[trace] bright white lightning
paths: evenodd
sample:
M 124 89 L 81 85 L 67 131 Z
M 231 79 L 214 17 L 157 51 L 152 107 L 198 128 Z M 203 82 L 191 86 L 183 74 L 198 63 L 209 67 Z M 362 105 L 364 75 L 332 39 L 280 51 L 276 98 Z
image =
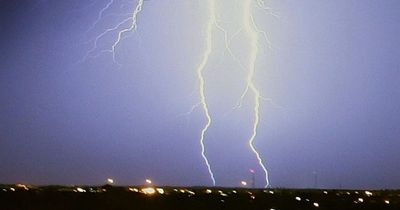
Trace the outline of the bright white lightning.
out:
M 246 0 L 243 7 L 244 15 L 243 21 L 244 27 L 234 34 L 231 38 L 232 39 L 243 31 L 247 34 L 250 40 L 250 45 L 251 51 L 249 55 L 249 63 L 246 68 L 234 54 L 230 48 L 231 40 L 229 40 L 227 31 L 217 22 L 215 0 L 208 0 L 210 16 L 207 23 L 206 46 L 204 53 L 204 57 L 202 62 L 197 69 L 198 78 L 200 85 L 200 93 L 201 103 L 207 119 L 207 123 L 202 130 L 200 140 L 202 156 L 205 162 L 214 185 L 215 185 L 215 179 L 208 160 L 205 154 L 205 148 L 204 141 L 205 135 L 212 122 L 207 103 L 204 91 L 205 78 L 204 77 L 203 72 L 208 62 L 212 49 L 212 43 L 213 37 L 212 32 L 214 26 L 224 33 L 225 45 L 226 50 L 237 63 L 241 69 L 247 70 L 246 87 L 240 98 L 240 100 L 236 108 L 240 108 L 245 97 L 250 91 L 254 96 L 254 105 L 253 109 L 254 113 L 254 118 L 251 137 L 247 140 L 252 151 L 256 156 L 258 162 L 265 174 L 265 179 L 266 183 L 265 187 L 269 187 L 269 180 L 268 171 L 261 157 L 254 144 L 255 138 L 256 138 L 260 120 L 260 99 L 269 100 L 261 96 L 261 94 L 254 81 L 254 77 L 256 69 L 256 63 L 259 52 L 258 46 L 260 37 L 259 34 L 263 35 L 263 37 L 270 48 L 271 44 L 266 33 L 258 28 L 254 20 L 252 12 L 252 0 Z M 262 9 L 269 10 L 265 5 L 264 1 L 260 0 L 257 0 L 257 3 Z
M 140 12 L 142 11 L 144 0 L 138 0 L 137 6 L 132 14 L 131 21 L 131 25 L 128 27 L 120 31 L 119 31 L 117 39 L 112 46 L 112 50 L 113 58 L 114 62 L 116 62 L 115 55 L 115 50 L 122 38 L 123 34 L 133 31 L 137 29 L 137 18 Z
M 249 55 L 249 59 L 247 81 L 247 87 L 245 93 L 250 90 L 254 96 L 254 105 L 253 109 L 254 113 L 254 119 L 252 131 L 252 134 L 248 141 L 250 147 L 253 152 L 256 156 L 257 159 L 260 166 L 263 170 L 265 174 L 265 179 L 266 183 L 265 187 L 268 187 L 269 181 L 268 171 L 259 153 L 254 145 L 254 141 L 257 135 L 257 130 L 259 125 L 260 119 L 260 103 L 261 95 L 259 90 L 256 86 L 254 81 L 254 77 L 256 69 L 256 63 L 259 50 L 258 46 L 259 42 L 259 30 L 255 27 L 252 12 L 252 0 L 246 0 L 243 7 L 244 15 L 244 30 L 250 39 L 250 43 L 251 51 Z
M 117 39 L 116 39 L 109 50 L 102 50 L 99 52 L 108 52 L 112 53 L 113 57 L 113 60 L 116 64 L 116 48 L 120 43 L 122 41 L 123 37 L 124 34 L 135 30 L 137 29 L 137 20 L 138 16 L 142 10 L 144 2 L 144 0 L 138 0 L 138 1 L 134 10 L 130 15 L 130 17 L 126 18 L 113 27 L 105 30 L 94 38 L 94 42 L 93 46 L 86 54 L 83 59 L 83 61 L 87 59 L 89 57 L 97 57 L 92 55 L 96 50 L 98 48 L 98 44 L 99 40 L 105 36 L 107 34 L 111 32 L 116 31 L 125 24 L 130 21 L 132 23 L 127 27 L 118 31 Z M 105 7 L 103 7 L 101 11 L 99 13 L 98 17 L 91 27 L 87 30 L 89 31 L 98 23 L 103 16 L 104 12 L 114 3 L 114 0 L 110 0 Z
M 200 102 L 192 107 L 192 108 L 187 114 L 191 114 L 196 107 L 201 107 L 206 118 L 206 122 L 204 126 L 201 130 L 200 140 L 201 150 L 201 155 L 207 167 L 211 179 L 214 187 L 216 183 L 210 163 L 206 155 L 205 138 L 208 130 L 212 123 L 212 118 L 210 114 L 205 91 L 205 78 L 204 73 L 213 49 L 213 28 L 221 30 L 224 34 L 226 50 L 237 63 L 240 68 L 247 71 L 246 82 L 246 87 L 240 98 L 237 108 L 241 106 L 245 96 L 249 93 L 253 94 L 254 105 L 253 109 L 254 113 L 254 119 L 252 129 L 252 133 L 248 141 L 248 143 L 252 151 L 256 156 L 258 162 L 265 174 L 266 187 L 269 187 L 269 180 L 268 171 L 261 157 L 254 144 L 256 138 L 260 120 L 260 102 L 263 98 L 254 81 L 256 67 L 256 63 L 259 51 L 260 38 L 264 38 L 269 46 L 271 45 L 266 33 L 258 28 L 253 17 L 252 8 L 254 1 L 262 9 L 270 12 L 270 8 L 266 7 L 263 0 L 243 0 L 244 6 L 242 7 L 243 11 L 243 27 L 239 30 L 229 39 L 227 31 L 218 23 L 216 12 L 216 0 L 207 0 L 209 15 L 206 23 L 205 44 L 205 48 L 203 52 L 202 59 L 196 70 L 199 87 Z M 136 6 L 132 13 L 126 18 L 113 27 L 107 29 L 95 38 L 93 48 L 86 54 L 85 59 L 93 53 L 97 48 L 99 40 L 109 33 L 117 31 L 117 37 L 109 50 L 103 50 L 99 52 L 108 52 L 112 53 L 114 62 L 116 63 L 116 49 L 124 38 L 126 33 L 137 30 L 137 19 L 143 8 L 144 0 L 137 0 Z M 244 65 L 234 54 L 230 48 L 230 44 L 233 38 L 241 33 L 246 34 L 250 41 L 249 45 L 251 51 L 249 54 L 247 65 Z M 104 13 L 114 2 L 114 0 L 110 0 L 99 13 L 97 19 L 88 31 L 95 27 L 102 17 Z M 127 25 L 128 21 L 130 23 L 126 28 L 120 29 L 123 25 Z
M 239 30 L 233 35 L 231 39 L 229 39 L 228 33 L 216 20 L 215 22 L 215 26 L 224 33 L 225 50 L 229 53 L 229 54 L 238 64 L 243 70 L 244 68 L 244 67 L 241 63 L 239 59 L 237 57 L 232 51 L 230 47 L 230 43 L 232 38 L 238 34 L 239 34 L 241 30 Z
M 99 40 L 105 35 L 108 33 L 116 30 L 124 24 L 130 20 L 130 18 L 127 18 L 119 23 L 119 24 L 112 28 L 107 29 L 96 37 L 94 40 L 94 43 L 92 48 L 88 51 L 83 59 L 83 61 L 85 60 L 97 49 Z M 105 50 L 108 51 L 110 50 Z M 95 57 L 94 55 L 93 57 Z
M 100 11 L 96 20 L 87 31 L 88 32 L 92 30 L 99 22 L 102 18 L 105 11 L 110 8 L 110 7 L 114 2 L 114 0 L 109 0 L 109 1 Z
M 203 54 L 203 58 L 196 71 L 199 83 L 200 102 L 205 114 L 207 121 L 205 125 L 201 131 L 200 141 L 202 158 L 204 159 L 206 165 L 211 179 L 214 186 L 215 186 L 216 182 L 208 159 L 205 153 L 205 145 L 204 143 L 205 135 L 212 122 L 212 119 L 210 115 L 206 98 L 205 93 L 205 84 L 204 71 L 207 64 L 210 56 L 212 52 L 212 42 L 213 34 L 212 36 L 213 27 L 216 22 L 215 7 L 215 0 L 208 0 L 208 6 L 210 15 L 207 21 L 206 27 L 206 31 L 205 42 L 206 40 L 205 49 Z
M 263 35 L 263 37 L 269 49 L 272 49 L 272 44 L 266 32 L 262 30 L 259 29 L 253 17 L 253 15 L 248 16 L 251 18 L 251 23 L 255 31 Z M 234 108 L 235 109 L 241 108 L 244 100 L 244 98 L 247 94 L 249 90 L 249 82 L 246 86 L 246 87 L 239 99 L 238 103 L 237 104 Z M 271 9 L 264 4 L 266 3 L 262 0 L 257 0 L 257 3 L 260 8 L 270 11 Z M 260 96 L 260 97 L 278 107 L 275 103 L 273 103 L 271 99 Z M 269 14 L 274 15 L 272 16 L 277 17 L 279 16 L 274 13 L 270 12 Z M 251 14 L 251 11 L 249 11 L 249 14 Z M 248 24 L 247 21 L 246 24 Z

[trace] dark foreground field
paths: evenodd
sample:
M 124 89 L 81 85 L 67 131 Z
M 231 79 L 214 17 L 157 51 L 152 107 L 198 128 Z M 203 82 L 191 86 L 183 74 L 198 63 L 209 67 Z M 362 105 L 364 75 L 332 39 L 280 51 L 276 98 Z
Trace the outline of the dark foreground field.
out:
M 0 209 L 8 210 L 19 209 L 27 210 L 32 209 L 50 209 L 54 210 L 73 209 L 126 209 L 149 210 L 218 210 L 223 209 L 230 210 L 234 209 L 243 210 L 281 210 L 326 209 L 344 210 L 349 209 L 369 209 L 373 210 L 392 209 L 400 210 L 400 191 L 330 190 L 317 190 L 263 189 L 204 188 L 158 187 L 113 187 L 109 186 L 95 187 L 86 186 L 76 187 L 51 186 L 45 187 L 38 187 L 22 185 L 8 186 L 2 185 L 0 189 Z

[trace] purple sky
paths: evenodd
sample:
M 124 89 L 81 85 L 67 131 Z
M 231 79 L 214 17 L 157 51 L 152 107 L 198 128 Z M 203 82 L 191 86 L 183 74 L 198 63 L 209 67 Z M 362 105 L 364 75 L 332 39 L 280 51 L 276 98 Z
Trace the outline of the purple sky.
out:
M 206 119 L 200 107 L 187 117 L 182 115 L 198 102 L 197 83 L 195 72 L 204 48 L 204 26 L 208 11 L 202 1 L 164 0 L 147 0 L 138 22 L 138 30 L 125 39 L 117 51 L 119 66 L 113 63 L 111 54 L 104 53 L 98 57 L 78 63 L 92 46 L 87 42 L 108 27 L 115 25 L 122 17 L 113 15 L 129 11 L 136 1 L 119 1 L 93 30 L 86 33 L 107 1 L 71 0 L 12 1 L 0 0 L 0 183 L 69 184 L 103 184 L 107 177 L 113 177 L 119 185 L 141 184 L 148 176 L 161 185 L 211 185 L 210 179 L 200 154 L 199 136 Z M 279 15 L 278 19 L 262 13 L 256 15 L 257 24 L 267 32 L 274 48 L 263 47 L 258 62 L 256 82 L 264 95 L 274 102 L 262 101 L 261 122 L 255 143 L 268 167 L 272 187 L 314 187 L 314 171 L 318 176 L 318 186 L 330 188 L 400 188 L 400 0 L 352 0 L 318 1 L 273 0 L 269 3 Z M 263 174 L 246 142 L 251 132 L 251 99 L 247 98 L 242 108 L 231 112 L 244 86 L 238 68 L 219 52 L 215 53 L 207 69 L 207 93 L 214 122 L 206 138 L 207 151 L 219 186 L 238 186 L 241 180 L 250 180 L 249 168 L 256 168 L 257 187 L 263 186 Z M 114 37 L 110 34 L 100 42 L 100 49 L 108 47 Z M 233 35 L 233 23 L 226 16 L 220 17 Z M 240 54 L 246 55 L 241 43 L 232 47 Z M 234 14 L 234 8 L 225 0 L 227 14 Z M 216 42 L 223 44 L 221 32 Z

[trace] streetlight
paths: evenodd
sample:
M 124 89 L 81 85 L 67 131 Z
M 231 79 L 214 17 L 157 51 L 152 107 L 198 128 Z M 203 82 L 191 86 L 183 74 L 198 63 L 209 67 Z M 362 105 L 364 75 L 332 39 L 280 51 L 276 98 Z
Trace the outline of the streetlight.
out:
M 247 182 L 245 181 L 241 181 L 241 185 L 244 187 L 248 186 L 247 185 Z
M 108 178 L 107 181 L 107 183 L 111 185 L 112 184 L 114 184 L 114 180 L 112 178 Z

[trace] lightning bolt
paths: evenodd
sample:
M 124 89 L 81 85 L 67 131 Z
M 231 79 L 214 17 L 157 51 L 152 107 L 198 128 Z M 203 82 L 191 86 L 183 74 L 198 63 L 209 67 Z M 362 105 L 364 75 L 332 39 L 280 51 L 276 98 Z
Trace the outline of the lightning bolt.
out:
M 244 30 L 250 39 L 250 43 L 251 51 L 249 55 L 249 59 L 247 79 L 247 86 L 245 92 L 242 97 L 249 91 L 253 92 L 254 98 L 254 105 L 253 109 L 254 113 L 254 119 L 253 123 L 252 134 L 248 141 L 248 143 L 252 151 L 255 155 L 261 168 L 262 168 L 265 174 L 265 179 L 266 183 L 265 187 L 269 187 L 269 178 L 268 171 L 264 163 L 264 162 L 254 144 L 255 138 L 256 138 L 260 120 L 260 102 L 261 96 L 260 91 L 255 84 L 254 79 L 256 68 L 256 63 L 259 51 L 258 44 L 259 46 L 259 30 L 255 27 L 254 20 L 252 12 L 252 0 L 245 0 L 243 8 L 244 16 L 243 20 L 244 22 Z M 258 3 L 263 2 L 264 1 L 258 1 Z
M 98 14 L 98 17 L 97 18 L 93 23 L 88 29 L 86 32 L 87 33 L 91 31 L 100 21 L 102 18 L 105 11 L 110 8 L 110 7 L 114 2 L 114 0 L 110 0 L 100 11 Z
M 241 106 L 245 96 L 250 91 L 253 95 L 254 105 L 253 109 L 254 115 L 253 120 L 252 133 L 248 141 L 251 150 L 256 156 L 258 163 L 265 173 L 265 187 L 269 187 L 269 178 L 268 171 L 260 154 L 254 145 L 260 121 L 260 102 L 263 98 L 254 81 L 254 78 L 256 70 L 256 63 L 259 52 L 259 46 L 260 33 L 265 40 L 267 44 L 271 46 L 270 40 L 268 38 L 266 33 L 258 28 L 254 20 L 252 10 L 252 4 L 253 0 L 245 0 L 243 8 L 243 21 L 244 27 L 237 31 L 230 40 L 227 31 L 217 22 L 215 0 L 208 0 L 209 17 L 206 24 L 206 37 L 205 35 L 206 46 L 203 55 L 203 59 L 197 69 L 197 73 L 199 84 L 200 104 L 202 107 L 206 117 L 207 121 L 201 132 L 200 140 L 201 150 L 201 154 L 206 165 L 214 186 L 215 186 L 215 179 L 208 159 L 205 153 L 205 145 L 204 143 L 205 135 L 212 123 L 212 119 L 210 115 L 206 97 L 205 94 L 205 86 L 204 69 L 205 69 L 212 51 L 213 43 L 213 28 L 215 27 L 224 33 L 225 45 L 226 50 L 239 66 L 242 69 L 247 70 L 246 87 L 240 98 L 237 108 Z M 247 67 L 243 65 L 241 61 L 237 58 L 230 48 L 230 41 L 242 31 L 246 33 L 250 41 L 249 45 L 251 49 L 249 56 L 249 63 Z M 259 7 L 265 10 L 270 10 L 270 8 L 266 7 L 264 1 L 260 0 L 256 0 Z
M 99 51 L 102 53 L 107 52 L 112 53 L 114 63 L 120 64 L 116 60 L 116 49 L 123 39 L 124 38 L 124 34 L 133 31 L 137 30 L 137 19 L 139 15 L 143 8 L 144 0 L 138 0 L 134 10 L 130 15 L 130 17 L 126 18 L 113 27 L 107 29 L 98 35 L 93 39 L 93 44 L 92 48 L 88 51 L 81 62 L 85 61 L 89 57 L 95 57 L 99 55 L 91 55 L 97 50 L 99 41 L 107 34 L 114 31 L 118 31 L 117 37 L 111 46 L 111 49 Z M 88 32 L 94 28 L 98 23 L 104 15 L 104 12 L 111 7 L 115 0 L 110 0 L 100 11 L 96 20 L 89 28 L 87 31 Z M 126 28 L 120 29 L 124 24 L 128 23 L 129 21 L 130 23 Z
M 113 58 L 114 62 L 116 62 L 115 55 L 115 51 L 116 47 L 120 44 L 123 34 L 124 34 L 128 32 L 133 31 L 137 29 L 137 18 L 139 14 L 142 10 L 144 2 L 144 0 L 138 0 L 137 6 L 136 7 L 132 14 L 131 21 L 131 25 L 128 27 L 120 31 L 119 31 L 117 39 L 112 46 L 111 52 L 112 50 Z
M 259 29 L 254 19 L 252 9 L 253 3 L 270 14 L 275 15 L 269 7 L 268 8 L 263 0 L 242 0 L 243 18 L 242 22 L 243 26 L 229 38 L 228 32 L 221 26 L 217 20 L 217 8 L 216 4 L 217 0 L 205 0 L 208 10 L 209 15 L 205 25 L 205 38 L 204 42 L 205 46 L 201 60 L 196 69 L 196 73 L 198 84 L 199 103 L 194 105 L 189 112 L 185 113 L 186 116 L 192 113 L 195 108 L 202 107 L 206 121 L 201 130 L 199 141 L 201 148 L 201 155 L 207 167 L 208 172 L 213 185 L 215 186 L 216 182 L 213 171 L 206 153 L 205 139 L 208 131 L 213 122 L 209 109 L 208 100 L 206 96 L 206 79 L 204 73 L 213 50 L 214 30 L 218 30 L 222 31 L 224 35 L 226 52 L 230 55 L 240 68 L 248 72 L 245 79 L 246 85 L 245 89 L 240 98 L 237 108 L 240 108 L 244 99 L 247 94 L 252 94 L 252 100 L 254 101 L 253 110 L 253 118 L 251 135 L 248 140 L 248 144 L 255 156 L 260 166 L 264 171 L 266 184 L 265 187 L 269 187 L 269 177 L 267 168 L 263 160 L 254 143 L 256 139 L 260 122 L 260 112 L 261 100 L 267 100 L 262 95 L 255 82 L 256 63 L 260 52 L 259 46 L 260 44 L 260 39 L 264 38 L 266 43 L 271 47 L 271 43 L 266 32 Z M 105 30 L 93 39 L 93 46 L 87 53 L 84 59 L 88 57 L 93 57 L 94 52 L 98 49 L 98 44 L 103 37 L 110 33 L 116 33 L 116 37 L 111 46 L 105 50 L 100 50 L 100 53 L 104 52 L 108 52 L 112 54 L 113 61 L 118 64 L 116 57 L 116 50 L 126 36 L 125 34 L 137 30 L 137 20 L 143 8 L 144 0 L 138 0 L 131 14 L 116 25 Z M 248 55 L 248 60 L 245 65 L 233 52 L 230 48 L 231 41 L 242 32 L 249 40 L 250 53 Z M 113 5 L 115 0 L 109 0 L 107 4 L 102 8 L 98 14 L 96 21 L 89 27 L 88 32 L 92 30 L 99 22 L 104 17 L 104 13 Z
M 204 52 L 203 54 L 203 58 L 196 70 L 199 84 L 200 103 L 206 117 L 206 123 L 201 131 L 201 135 L 199 140 L 201 147 L 201 155 L 206 165 L 211 179 L 214 187 L 216 183 L 214 176 L 211 166 L 205 152 L 205 146 L 204 142 L 206 133 L 212 122 L 212 119 L 210 115 L 206 98 L 205 93 L 205 84 L 204 71 L 207 64 L 210 56 L 212 52 L 212 40 L 213 36 L 212 33 L 214 25 L 216 22 L 216 16 L 215 11 L 216 9 L 214 0 L 208 0 L 209 17 L 207 21 L 206 27 L 205 46 Z
M 252 15 L 251 14 L 251 10 L 247 13 L 250 14 L 244 17 L 250 17 L 252 26 L 253 26 L 253 30 L 263 35 L 263 37 L 269 49 L 272 49 L 272 44 L 266 32 L 259 29 Z M 273 12 L 271 8 L 266 6 L 266 4 L 264 0 L 257 0 L 257 3 L 258 7 L 266 11 L 267 11 L 267 13 L 277 18 L 279 18 L 279 16 L 275 13 Z M 250 87 L 249 88 L 249 83 L 248 83 L 245 89 L 240 97 L 238 102 L 236 106 L 232 109 L 234 110 L 242 107 L 242 106 L 244 99 L 248 92 Z M 280 107 L 273 103 L 272 99 L 263 97 L 261 96 L 264 100 L 268 101 L 273 105 L 278 107 Z M 245 25 L 249 26 L 251 25 L 247 22 L 245 22 Z

